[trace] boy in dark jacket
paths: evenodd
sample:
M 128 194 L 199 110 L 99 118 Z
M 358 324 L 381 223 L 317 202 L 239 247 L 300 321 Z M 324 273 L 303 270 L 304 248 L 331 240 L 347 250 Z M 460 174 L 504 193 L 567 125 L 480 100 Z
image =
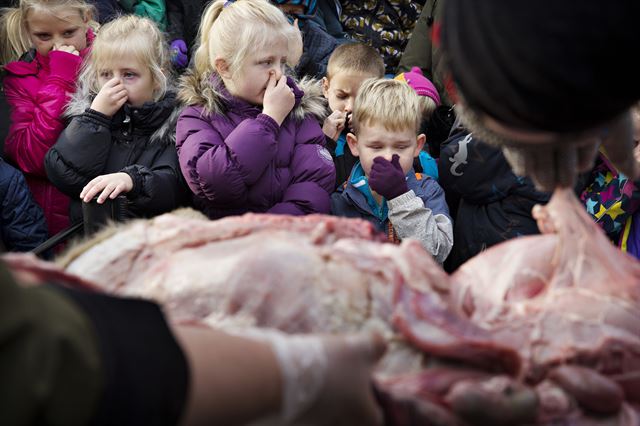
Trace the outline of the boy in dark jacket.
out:
M 453 136 L 443 144 L 439 164 L 439 182 L 450 200 L 454 198 L 460 198 L 458 206 L 451 205 L 452 212 L 457 210 L 454 223 L 454 244 L 447 267 L 454 270 L 463 263 L 483 250 L 503 241 L 520 236 L 540 233 L 531 212 L 535 204 L 547 204 L 550 195 L 536 190 L 532 181 L 528 178 L 515 175 L 500 149 L 487 144 L 476 138 L 470 133 L 463 130 Z
M 382 78 L 384 74 L 384 64 L 381 57 L 376 50 L 366 44 L 358 43 L 349 43 L 342 45 L 335 49 L 329 59 L 326 76 L 322 79 L 323 93 L 328 102 L 330 114 L 324 121 L 323 129 L 327 142 L 327 147 L 331 154 L 336 167 L 336 184 L 339 188 L 348 178 L 357 160 L 346 146 L 346 137 L 350 127 L 350 121 L 354 103 L 360 87 L 365 80 L 371 78 Z
M 363 84 L 354 106 L 354 132 L 347 135 L 348 148 L 360 160 L 354 167 L 347 183 L 332 196 L 332 213 L 339 216 L 362 218 L 370 221 L 380 230 L 386 232 L 390 240 L 395 242 L 407 238 L 418 239 L 440 264 L 445 260 L 453 244 L 453 229 L 443 191 L 436 181 L 426 176 L 415 174 L 412 168 L 413 160 L 419 153 L 425 142 L 425 134 L 416 136 L 421 118 L 418 95 L 407 85 L 397 80 L 370 79 Z

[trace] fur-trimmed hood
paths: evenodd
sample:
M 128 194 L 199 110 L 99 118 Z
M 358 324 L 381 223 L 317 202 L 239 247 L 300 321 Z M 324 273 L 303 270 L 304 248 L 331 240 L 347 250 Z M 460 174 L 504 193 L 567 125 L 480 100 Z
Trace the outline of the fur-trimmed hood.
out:
M 152 133 L 149 137 L 150 142 L 175 145 L 176 135 L 176 124 L 181 111 L 179 104 L 175 87 L 170 86 L 162 99 L 155 102 L 147 102 L 142 106 L 136 108 L 126 104 L 112 117 L 112 128 L 127 125 L 146 133 Z M 63 119 L 70 120 L 76 116 L 82 115 L 90 107 L 95 96 L 89 90 L 87 86 L 82 84 L 74 94 L 67 106 L 63 115 Z
M 213 75 L 201 77 L 195 76 L 191 70 L 181 77 L 179 84 L 179 100 L 187 106 L 202 106 L 206 113 L 216 114 L 223 114 L 227 111 L 230 101 L 228 92 L 217 76 Z M 327 102 L 322 93 L 321 81 L 307 77 L 297 82 L 291 77 L 287 77 L 287 84 L 293 89 L 296 96 L 296 102 L 292 112 L 293 116 L 297 121 L 301 121 L 308 115 L 314 116 L 321 122 L 327 117 Z

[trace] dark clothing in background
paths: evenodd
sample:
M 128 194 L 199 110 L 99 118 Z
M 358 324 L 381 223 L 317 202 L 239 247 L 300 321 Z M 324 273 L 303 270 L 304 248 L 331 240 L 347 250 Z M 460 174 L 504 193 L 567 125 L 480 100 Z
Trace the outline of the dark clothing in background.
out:
M 422 10 L 425 0 L 408 1 L 404 0 L 367 0 L 363 1 L 343 0 L 341 20 L 344 29 L 350 38 L 370 45 L 379 51 L 385 63 L 386 74 L 395 74 L 401 56 L 414 28 L 415 23 Z
M 638 58 L 634 53 L 640 44 L 640 33 L 637 29 L 637 23 L 640 18 L 640 3 L 636 0 L 624 0 L 606 3 L 599 0 L 584 0 L 578 8 L 574 3 L 558 1 L 545 3 L 543 8 L 539 2 L 481 1 L 473 0 L 447 0 L 443 16 L 442 42 L 453 77 L 469 108 L 489 115 L 503 124 L 517 128 L 551 132 L 576 132 L 591 128 L 620 114 L 640 98 L 640 81 L 637 70 Z
M 455 102 L 453 98 L 455 90 L 453 81 L 443 59 L 440 43 L 441 21 L 446 0 L 427 0 L 418 19 L 408 42 L 400 59 L 399 65 L 396 73 L 407 72 L 416 65 L 422 70 L 423 74 L 433 82 L 440 96 L 442 105 L 453 105 Z
M 172 41 L 178 39 L 184 40 L 190 52 L 189 57 L 193 53 L 195 45 L 197 41 L 197 34 L 202 14 L 209 1 L 205 0 L 167 0 L 166 4 L 167 8 L 168 34 L 167 41 Z
M 32 250 L 48 239 L 47 227 L 42 210 L 33 198 L 25 179 L 20 171 L 0 159 L 0 201 L 1 205 L 0 216 L 0 232 L 1 240 L 6 250 L 24 252 Z
M 447 202 L 452 212 L 456 211 L 453 199 L 457 197 L 459 202 L 454 220 L 454 243 L 447 266 L 453 270 L 472 257 L 489 247 L 512 238 L 539 233 L 536 222 L 531 215 L 531 210 L 535 204 L 547 204 L 550 194 L 537 191 L 529 178 L 515 176 L 500 149 L 486 144 L 466 132 L 462 132 L 455 135 L 443 144 L 439 161 L 439 182 L 447 195 Z
M 181 416 L 188 386 L 188 366 L 185 358 L 168 327 L 158 306 L 143 300 L 118 298 L 52 284 L 23 287 L 17 285 L 2 262 L 0 266 L 0 380 L 0 410 L 4 424 L 17 425 L 32 424 L 65 425 L 176 425 Z

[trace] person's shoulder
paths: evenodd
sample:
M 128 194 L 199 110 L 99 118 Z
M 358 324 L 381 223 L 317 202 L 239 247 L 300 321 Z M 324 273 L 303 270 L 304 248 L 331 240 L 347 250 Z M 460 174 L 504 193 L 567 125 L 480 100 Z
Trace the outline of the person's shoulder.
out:
M 439 183 L 436 180 L 424 173 L 420 173 L 414 172 L 408 180 L 408 185 L 409 189 L 413 190 L 416 195 L 422 198 L 429 197 L 437 196 L 443 193 L 443 190 Z
M 38 63 L 36 59 L 36 49 L 31 49 L 26 52 L 16 61 L 11 62 L 4 66 L 4 70 L 8 77 L 11 75 L 20 76 L 37 75 L 39 68 Z

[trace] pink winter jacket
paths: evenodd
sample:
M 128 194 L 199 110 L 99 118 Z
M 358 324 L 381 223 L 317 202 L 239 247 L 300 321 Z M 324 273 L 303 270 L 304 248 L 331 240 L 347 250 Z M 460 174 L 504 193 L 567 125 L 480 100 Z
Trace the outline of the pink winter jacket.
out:
M 69 226 L 69 198 L 56 189 L 48 180 L 44 168 L 44 157 L 47 152 L 56 142 L 64 127 L 61 117 L 70 96 L 75 90 L 77 75 L 83 58 L 88 52 L 89 48 L 82 50 L 78 56 L 65 52 L 53 51 L 46 57 L 31 50 L 20 59 L 5 66 L 6 75 L 3 82 L 6 98 L 11 108 L 11 125 L 5 143 L 5 155 L 25 174 L 27 182 L 37 203 L 42 207 L 47 223 L 50 237 Z M 90 42 L 94 35 L 89 31 L 87 38 Z

